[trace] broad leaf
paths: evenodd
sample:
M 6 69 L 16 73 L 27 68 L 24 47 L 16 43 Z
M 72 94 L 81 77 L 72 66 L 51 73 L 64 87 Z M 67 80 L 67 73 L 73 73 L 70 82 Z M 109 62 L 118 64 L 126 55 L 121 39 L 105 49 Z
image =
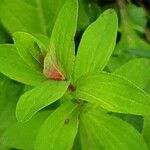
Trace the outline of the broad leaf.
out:
M 74 60 L 75 56 L 74 51 L 74 39 L 77 23 L 78 5 L 77 0 L 67 0 L 62 7 L 62 8 L 60 11 L 54 26 L 51 37 L 50 44 L 50 51 L 46 59 L 45 60 L 45 69 L 44 67 L 45 73 L 49 68 L 53 68 L 57 67 L 66 79 L 70 79 L 73 68 Z
M 17 52 L 17 51 L 13 45 L 0 45 L 0 72 L 4 74 L 12 79 L 13 79 L 20 82 L 34 86 L 44 81 L 45 79 L 45 78 L 42 72 L 40 72 L 33 70 L 27 65 L 24 62 L 20 57 Z
M 103 70 L 103 69 L 107 63 L 114 49 L 116 40 L 117 30 L 117 16 L 115 12 L 115 11 L 110 9 L 110 10 L 105 11 L 97 20 L 88 27 L 84 33 L 79 46 L 76 60 L 75 64 L 74 77 L 75 80 L 79 78 L 81 76 L 85 74 L 90 72 L 94 72 L 99 70 Z
M 81 145 L 83 150 L 92 150 L 90 149 L 98 150 L 102 149 L 109 150 L 148 150 L 144 141 L 141 135 L 129 124 L 122 120 L 118 118 L 108 114 L 101 110 L 100 111 L 100 107 L 96 108 L 95 109 L 95 106 L 93 110 L 89 109 L 83 111 L 81 115 L 81 120 L 79 125 L 79 129 Z
M 48 80 L 37 86 L 33 89 L 29 91 L 28 91 L 20 97 L 20 98 L 17 105 L 16 112 L 17 119 L 22 122 L 29 120 L 33 115 L 43 108 L 51 104 L 56 101 L 63 96 L 67 89 L 69 84 L 69 82 L 63 81 L 58 81 Z
M 34 148 L 34 144 L 38 131 L 42 124 L 51 112 L 52 111 L 42 111 L 35 115 L 30 121 L 26 123 L 19 123 L 17 122 L 7 129 L 4 134 L 2 138 L 2 143 L 7 146 L 15 148 L 20 149 L 30 150 Z
M 40 19 L 37 8 L 32 7 L 26 3 L 22 1 L 18 0 L 13 0 L 15 1 L 9 0 L 3 0 L 3 1 L 0 8 L 0 14 L 1 20 L 2 22 L 9 32 L 13 33 L 17 31 L 26 31 L 31 33 L 33 32 L 37 32 L 41 33 L 42 31 L 41 22 L 40 24 Z
M 1 20 L 6 29 L 11 33 L 13 33 L 17 31 L 23 31 L 31 33 L 42 33 L 46 35 L 50 36 L 51 32 L 57 16 L 62 5 L 64 1 L 64 0 L 20 0 L 3 0 L 1 4 L 0 10 L 0 14 Z
M 37 69 L 41 70 L 43 69 L 43 65 L 44 57 L 46 54 L 46 46 L 36 38 L 33 36 L 27 33 L 23 32 L 16 32 L 13 36 L 14 42 L 19 54 L 26 63 L 31 67 L 36 70 Z
M 13 81 L 5 77 L 0 74 L 0 137 L 1 139 L 1 134 L 12 124 L 16 121 L 15 114 L 16 104 L 20 96 L 23 91 L 23 88 L 24 86 Z
M 70 150 L 72 149 L 74 140 L 77 133 L 78 127 L 78 111 L 77 104 L 76 104 L 68 102 L 64 104 L 63 104 L 53 113 L 49 117 L 44 123 L 41 128 L 37 137 L 35 148 L 37 150 L 44 150 L 42 149 L 49 150 Z
M 127 63 L 115 71 L 116 74 L 121 75 L 125 77 L 143 89 L 145 89 L 147 84 L 150 83 L 150 66 L 149 68 L 150 64 L 150 60 L 148 59 L 141 58 L 139 59 L 135 59 Z M 144 119 L 144 127 L 142 128 L 143 132 L 143 135 L 146 142 L 149 148 L 150 148 L 150 121 L 149 117 L 150 119 L 150 114 L 147 114 Z M 136 124 L 139 125 L 139 121 L 137 121 Z
M 116 112 L 133 114 L 142 115 L 147 114 L 150 110 L 150 96 L 145 92 L 141 89 L 139 88 L 131 82 L 121 77 L 107 73 L 102 72 L 98 72 L 100 73 L 97 73 L 85 76 L 79 79 L 76 84 L 76 90 L 74 94 L 77 98 L 87 101 L 91 102 L 98 103 L 104 108 L 110 111 Z

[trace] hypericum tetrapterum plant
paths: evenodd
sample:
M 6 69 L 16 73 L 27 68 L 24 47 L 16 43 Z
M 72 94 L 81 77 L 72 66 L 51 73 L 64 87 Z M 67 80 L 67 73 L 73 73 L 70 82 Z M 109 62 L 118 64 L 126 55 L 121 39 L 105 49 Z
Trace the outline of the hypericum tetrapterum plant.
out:
M 13 79 L 22 83 L 32 86 L 32 89 L 24 93 L 19 99 L 16 110 L 16 116 L 19 122 L 26 122 L 38 112 L 47 106 L 59 100 L 61 104 L 46 120 L 41 127 L 38 133 L 35 143 L 35 150 L 71 150 L 75 139 L 79 142 L 74 143 L 80 144 L 82 150 L 139 150 L 147 150 L 147 147 L 141 135 L 136 130 L 136 129 L 126 122 L 112 115 L 110 112 L 124 113 L 138 115 L 146 115 L 150 110 L 150 96 L 131 82 L 119 76 L 109 73 L 103 71 L 115 47 L 118 24 L 117 16 L 114 10 L 110 9 L 105 11 L 100 17 L 86 29 L 83 35 L 78 48 L 77 54 L 75 57 L 75 50 L 74 39 L 77 23 L 78 5 L 77 0 L 67 0 L 64 4 L 56 20 L 51 36 L 50 41 L 47 37 L 40 35 L 34 36 L 24 32 L 18 32 L 13 35 L 14 39 L 14 44 L 5 44 L 0 46 L 0 71 L 4 74 Z M 74 144 L 74 149 L 80 150 L 75 146 Z

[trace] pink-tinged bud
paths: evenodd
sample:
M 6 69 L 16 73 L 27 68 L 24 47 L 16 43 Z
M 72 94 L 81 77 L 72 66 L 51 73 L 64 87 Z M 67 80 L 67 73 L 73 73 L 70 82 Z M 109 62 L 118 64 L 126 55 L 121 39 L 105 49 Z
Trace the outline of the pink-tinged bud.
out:
M 46 67 L 44 71 L 45 76 L 51 79 L 56 80 L 64 80 L 65 79 L 62 73 L 60 72 L 58 67 L 56 66 L 54 67 Z

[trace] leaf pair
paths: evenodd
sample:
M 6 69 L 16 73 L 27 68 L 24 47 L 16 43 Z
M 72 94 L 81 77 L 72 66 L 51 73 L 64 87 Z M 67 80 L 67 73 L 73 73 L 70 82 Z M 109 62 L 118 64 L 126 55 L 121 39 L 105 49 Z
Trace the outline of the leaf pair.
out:
M 40 129 L 35 143 L 35 147 L 37 150 L 48 149 L 52 150 L 53 149 L 69 150 L 72 149 L 74 143 L 75 137 L 78 138 L 79 142 L 78 144 L 81 144 L 81 149 L 85 150 L 89 150 L 94 149 L 94 150 L 105 149 L 112 150 L 116 149 L 118 150 L 123 149 L 123 150 L 127 149 L 132 150 L 132 149 L 143 150 L 147 150 L 147 147 L 141 135 L 130 125 L 124 121 L 107 113 L 107 111 L 103 109 L 98 105 L 94 105 L 88 104 L 80 105 L 71 103 L 68 101 L 62 105 L 48 117 Z M 133 139 L 135 140 L 130 140 L 129 137 Z M 79 135 L 77 137 L 77 131 Z

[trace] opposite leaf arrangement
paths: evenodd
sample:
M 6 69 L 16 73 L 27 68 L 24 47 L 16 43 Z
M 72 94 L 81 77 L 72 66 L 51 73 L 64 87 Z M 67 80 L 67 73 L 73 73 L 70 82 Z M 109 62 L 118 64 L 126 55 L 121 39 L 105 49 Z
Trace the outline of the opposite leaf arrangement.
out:
M 17 32 L 13 34 L 14 44 L 5 44 L 0 46 L 0 71 L 5 75 L 17 81 L 30 86 L 30 89 L 21 96 L 17 104 L 16 111 L 16 116 L 19 122 L 26 122 L 33 118 L 45 108 L 57 101 L 59 101 L 59 105 L 55 111 L 49 112 L 46 120 L 40 123 L 41 125 L 33 147 L 37 150 L 80 150 L 98 150 L 102 149 L 109 150 L 148 150 L 141 134 L 136 129 L 126 122 L 112 114 L 115 113 L 121 113 L 146 116 L 150 111 L 150 96 L 136 85 L 123 77 L 103 71 L 107 64 L 115 46 L 118 27 L 118 19 L 115 11 L 111 9 L 107 10 L 100 15 L 97 20 L 90 25 L 85 31 L 80 42 L 76 57 L 75 53 L 74 37 L 76 32 L 78 11 L 78 4 L 76 0 L 67 0 L 62 7 L 55 22 L 54 28 L 53 28 L 50 40 L 43 35 L 33 35 L 23 32 Z

